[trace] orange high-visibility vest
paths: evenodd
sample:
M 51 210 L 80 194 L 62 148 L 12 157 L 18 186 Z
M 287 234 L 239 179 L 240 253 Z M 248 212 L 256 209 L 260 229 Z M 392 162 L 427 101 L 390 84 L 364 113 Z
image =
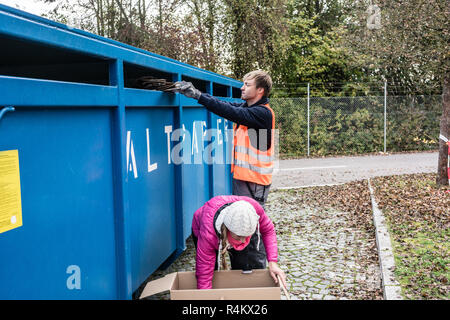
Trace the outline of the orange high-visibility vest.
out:
M 233 145 L 233 162 L 231 165 L 231 170 L 234 174 L 234 179 L 251 182 L 262 185 L 270 185 L 272 181 L 272 176 L 274 165 L 274 142 L 275 114 L 268 104 L 263 105 L 270 110 L 272 114 L 272 121 L 271 142 L 270 147 L 265 151 L 259 150 L 251 145 L 249 136 L 248 127 L 241 125 L 237 128 L 235 123 L 233 127 L 234 138 Z M 268 129 L 259 129 L 263 131 Z

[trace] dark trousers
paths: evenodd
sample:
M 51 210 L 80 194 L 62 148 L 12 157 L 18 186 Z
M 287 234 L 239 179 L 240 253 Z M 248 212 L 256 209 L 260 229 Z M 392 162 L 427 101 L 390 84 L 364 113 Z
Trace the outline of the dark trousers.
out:
M 266 186 L 250 182 L 239 180 L 233 178 L 232 183 L 232 195 L 246 196 L 255 199 L 264 209 L 264 205 L 267 200 L 268 195 L 271 185 Z

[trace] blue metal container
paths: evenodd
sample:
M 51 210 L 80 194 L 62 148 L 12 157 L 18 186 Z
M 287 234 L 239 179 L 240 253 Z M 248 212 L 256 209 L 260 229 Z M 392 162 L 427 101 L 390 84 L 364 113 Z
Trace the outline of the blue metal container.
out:
M 35 16 L 0 4 L 0 151 L 17 150 L 19 166 L 22 226 L 0 233 L 0 299 L 131 299 L 134 291 L 163 263 L 167 265 L 185 249 L 185 241 L 191 232 L 191 223 L 194 211 L 214 195 L 231 193 L 230 165 L 226 161 L 232 142 L 225 133 L 233 124 L 207 111 L 196 101 L 177 94 L 131 88 L 128 83 L 131 78 L 152 74 L 172 81 L 183 80 L 193 81 L 198 88 L 228 101 L 237 101 L 241 82 L 164 57 Z M 0 188 L 0 211 L 7 201 Z M 207 130 L 211 128 L 217 129 L 211 137 Z M 5 171 L 0 169 L 0 181 Z

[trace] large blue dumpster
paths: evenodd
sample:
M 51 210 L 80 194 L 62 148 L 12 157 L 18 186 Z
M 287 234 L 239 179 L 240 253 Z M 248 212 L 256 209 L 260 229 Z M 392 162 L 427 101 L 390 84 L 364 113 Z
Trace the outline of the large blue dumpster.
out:
M 173 81 L 185 79 L 194 82 L 199 89 L 229 101 L 238 101 L 241 82 L 164 57 L 35 16 L 0 4 L 0 299 L 129 299 L 147 277 L 163 264 L 169 263 L 184 250 L 194 211 L 212 196 L 231 193 L 229 161 L 225 160 L 229 153 L 231 142 L 225 131 L 233 126 L 229 121 L 212 114 L 194 100 L 177 94 L 131 88 L 130 79 L 149 75 Z

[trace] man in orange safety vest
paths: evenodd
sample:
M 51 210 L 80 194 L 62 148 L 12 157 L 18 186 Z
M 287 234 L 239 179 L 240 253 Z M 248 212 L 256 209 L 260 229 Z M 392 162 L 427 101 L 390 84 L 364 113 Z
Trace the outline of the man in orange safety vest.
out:
M 269 74 L 261 70 L 256 70 L 245 75 L 241 89 L 241 98 L 245 103 L 235 103 L 223 101 L 206 93 L 202 93 L 190 82 L 182 81 L 176 82 L 174 92 L 179 92 L 188 97 L 196 99 L 210 111 L 234 123 L 233 130 L 233 152 L 231 169 L 233 173 L 232 191 L 234 195 L 247 196 L 253 198 L 263 206 L 266 201 L 272 181 L 272 175 L 274 167 L 274 143 L 275 115 L 269 104 L 268 97 L 272 87 L 272 81 Z

